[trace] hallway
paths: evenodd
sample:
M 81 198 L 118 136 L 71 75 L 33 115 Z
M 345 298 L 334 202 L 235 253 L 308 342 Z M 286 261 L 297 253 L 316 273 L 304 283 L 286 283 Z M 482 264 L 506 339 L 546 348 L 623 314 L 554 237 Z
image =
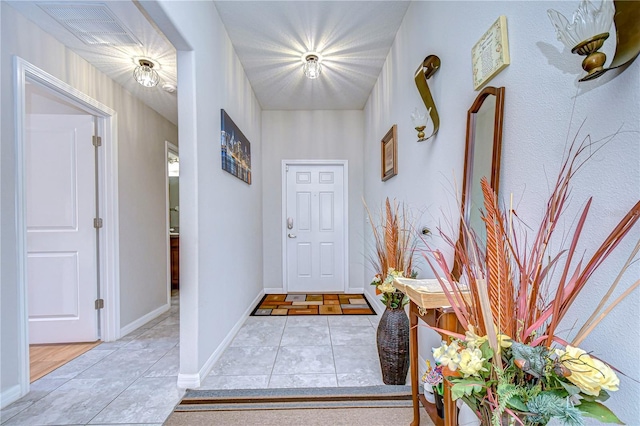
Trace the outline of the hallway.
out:
M 180 399 L 184 391 L 176 387 L 179 362 L 179 296 L 173 295 L 170 311 L 117 341 L 100 345 L 33 383 L 29 394 L 1 411 L 0 420 L 3 425 L 112 425 L 143 424 L 149 426 L 160 426 Z M 202 383 L 201 389 L 351 386 L 382 385 L 375 340 L 378 316 L 301 316 L 297 317 L 249 317 L 232 342 Z

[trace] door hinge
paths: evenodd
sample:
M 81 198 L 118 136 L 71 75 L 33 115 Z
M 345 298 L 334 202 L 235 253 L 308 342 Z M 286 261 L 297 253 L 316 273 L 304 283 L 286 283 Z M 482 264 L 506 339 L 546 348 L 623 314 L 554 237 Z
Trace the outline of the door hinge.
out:
M 94 218 L 94 228 L 99 229 L 103 227 L 103 220 L 100 218 Z
M 93 145 L 96 147 L 100 147 L 102 144 L 101 137 L 99 136 L 93 136 Z
M 105 308 L 104 307 L 104 299 L 96 299 L 95 302 L 95 308 L 96 310 Z
M 284 171 L 288 172 L 289 170 L 289 165 L 286 165 L 285 168 L 286 170 Z

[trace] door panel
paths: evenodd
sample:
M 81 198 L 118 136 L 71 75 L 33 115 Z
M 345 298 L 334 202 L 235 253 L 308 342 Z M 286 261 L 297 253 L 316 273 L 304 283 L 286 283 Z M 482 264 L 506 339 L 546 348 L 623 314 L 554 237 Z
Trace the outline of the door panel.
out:
M 287 233 L 287 243 L 285 248 L 287 289 L 291 292 L 320 292 L 345 291 L 345 255 L 344 238 L 345 234 L 344 217 L 344 168 L 340 165 L 289 165 L 286 178 L 286 217 L 293 220 L 292 229 L 284 228 Z
M 27 277 L 30 343 L 58 343 L 92 341 L 97 339 L 97 315 L 94 304 L 97 292 L 97 269 L 96 232 L 92 225 L 96 212 L 95 160 L 92 139 L 94 132 L 94 118 L 90 115 L 51 115 L 29 114 L 27 120 L 26 154 L 27 210 Z

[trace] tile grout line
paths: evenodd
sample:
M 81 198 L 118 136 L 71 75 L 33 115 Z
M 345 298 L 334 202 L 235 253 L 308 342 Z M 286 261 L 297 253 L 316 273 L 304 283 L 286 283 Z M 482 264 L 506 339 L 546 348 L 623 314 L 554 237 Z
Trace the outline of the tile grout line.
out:
M 286 317 L 284 323 L 284 324 L 278 345 L 276 350 L 276 354 L 274 358 L 273 364 L 271 368 L 267 382 L 267 387 L 265 388 L 269 389 L 270 387 L 271 381 L 277 360 L 278 354 L 280 353 L 280 349 L 282 341 L 288 320 L 288 317 Z
M 332 330 L 331 321 L 329 321 L 329 317 L 327 317 L 328 326 L 329 330 L 330 344 L 331 346 L 332 356 L 334 368 L 334 372 L 336 380 L 336 387 L 340 387 L 340 385 L 338 379 L 337 372 L 336 357 L 334 348 Z

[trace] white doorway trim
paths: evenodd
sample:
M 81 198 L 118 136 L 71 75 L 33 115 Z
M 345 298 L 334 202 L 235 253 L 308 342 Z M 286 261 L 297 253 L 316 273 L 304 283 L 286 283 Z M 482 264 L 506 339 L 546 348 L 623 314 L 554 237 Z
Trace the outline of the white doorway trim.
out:
M 97 116 L 97 125 L 98 135 L 102 137 L 103 147 L 98 156 L 99 180 L 100 191 L 98 198 L 103 226 L 98 248 L 100 253 L 98 264 L 100 279 L 100 297 L 104 300 L 105 306 L 100 316 L 99 328 L 100 338 L 104 341 L 112 341 L 119 338 L 120 328 L 118 212 L 117 116 L 115 111 L 19 57 L 14 56 L 14 73 L 16 176 L 16 226 L 17 237 L 16 251 L 18 267 L 18 303 L 19 319 L 18 323 L 20 364 L 19 378 L 22 396 L 29 391 L 29 354 L 26 255 L 26 181 L 25 128 L 26 101 L 25 92 L 27 82 L 37 84 L 52 91 L 66 101 L 91 114 Z
M 171 305 L 171 284 L 172 278 L 171 269 L 171 256 L 170 225 L 170 212 L 169 185 L 169 178 L 168 163 L 165 168 L 166 198 L 166 205 L 165 209 L 166 215 L 167 245 L 167 304 Z M 165 140 L 165 158 L 167 160 L 170 152 L 176 155 L 179 155 L 179 148 L 174 144 Z
M 284 294 L 288 292 L 287 264 L 287 239 L 285 226 L 287 211 L 287 201 L 286 197 L 287 193 L 287 175 L 286 170 L 289 165 L 315 165 L 342 166 L 344 174 L 343 183 L 343 200 L 344 210 L 343 215 L 344 231 L 343 240 L 345 257 L 344 268 L 345 285 L 343 291 L 347 293 L 349 286 L 349 223 L 348 202 L 349 198 L 348 193 L 348 160 L 282 160 L 282 167 L 281 171 L 282 181 L 282 186 L 281 227 L 282 251 L 282 270 L 283 290 Z

